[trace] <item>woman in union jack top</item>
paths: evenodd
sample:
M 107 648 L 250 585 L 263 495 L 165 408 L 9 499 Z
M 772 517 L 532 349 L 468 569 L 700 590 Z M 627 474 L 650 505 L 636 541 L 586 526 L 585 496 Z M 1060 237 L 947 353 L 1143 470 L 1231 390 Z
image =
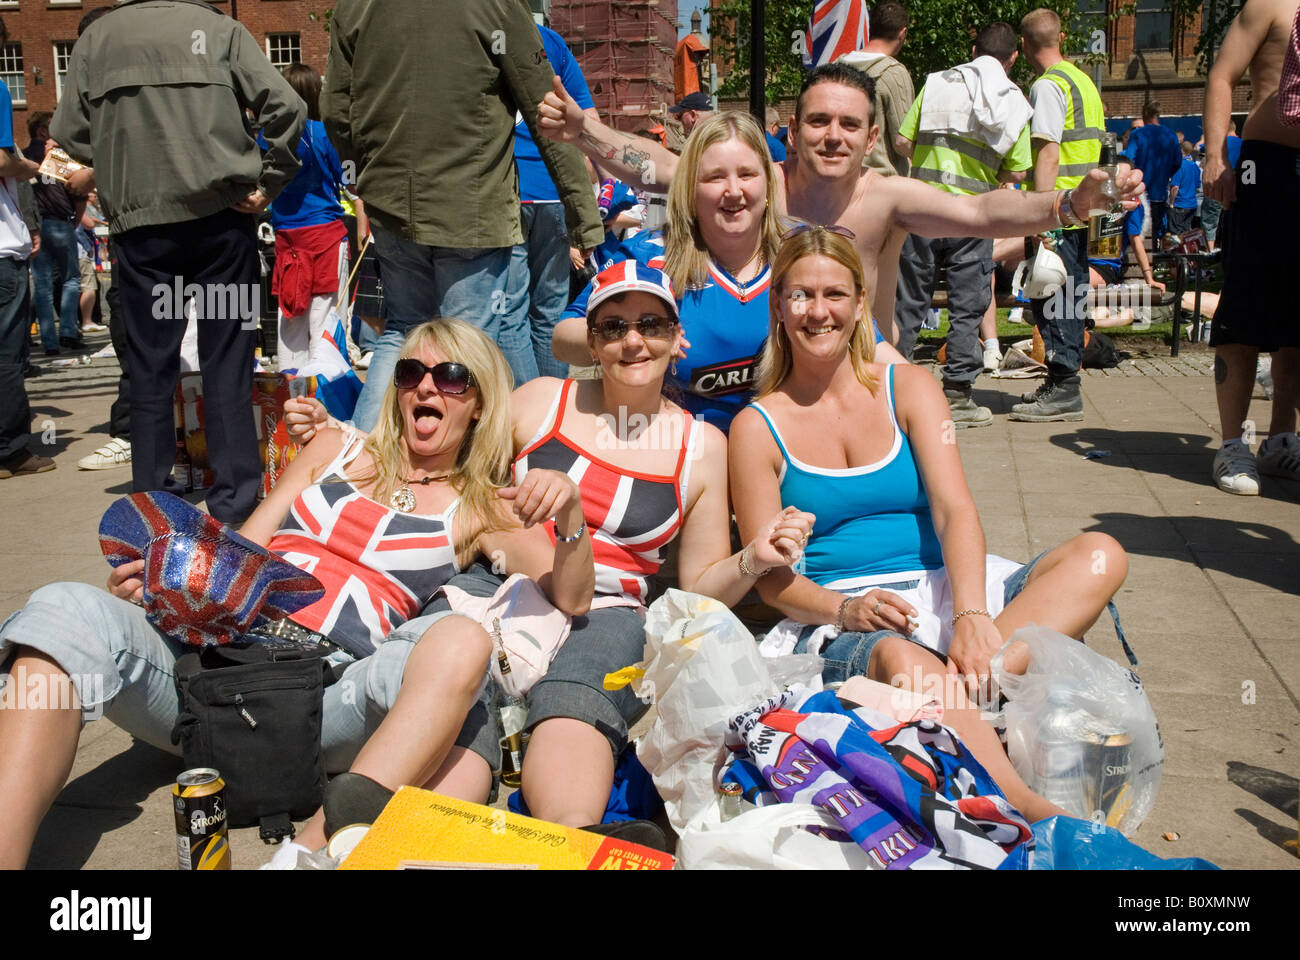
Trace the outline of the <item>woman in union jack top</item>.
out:
M 466 322 L 445 319 L 416 328 L 403 346 L 376 430 L 366 438 L 327 429 L 306 446 L 239 532 L 316 576 L 325 589 L 324 598 L 290 615 L 302 631 L 318 633 L 337 648 L 330 658 L 346 667 L 339 681 L 326 688 L 322 712 L 322 749 L 329 774 L 350 769 L 391 788 L 410 783 L 479 802 L 487 799 L 500 745 L 463 732 L 486 675 L 493 644 L 478 623 L 446 612 L 416 617 L 436 589 L 479 555 L 499 555 L 506 571 L 531 575 L 566 614 L 584 614 L 593 598 L 593 565 L 577 485 L 562 473 L 537 469 L 512 481 L 508 367 L 494 343 Z M 23 776 L 0 779 L 0 867 L 22 867 L 41 819 L 72 768 L 84 710 L 97 708 L 127 732 L 170 753 L 180 753 L 169 737 L 178 715 L 172 665 L 189 647 L 151 625 L 142 606 L 145 559 L 115 567 L 104 591 L 83 583 L 57 583 L 40 589 L 0 629 L 0 665 L 73 683 L 79 703 L 66 709 L 0 710 L 4 762 Z M 319 811 L 298 836 L 310 850 L 324 845 L 324 817 Z

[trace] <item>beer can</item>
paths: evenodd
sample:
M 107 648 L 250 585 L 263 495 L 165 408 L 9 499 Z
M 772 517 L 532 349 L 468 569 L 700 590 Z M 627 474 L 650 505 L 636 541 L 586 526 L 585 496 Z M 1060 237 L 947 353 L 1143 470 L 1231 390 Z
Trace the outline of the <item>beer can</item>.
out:
M 173 789 L 173 798 L 176 827 L 179 868 L 183 870 L 227 870 L 231 868 L 225 798 L 225 783 L 215 768 L 193 768 L 180 774 Z
M 1132 773 L 1131 758 L 1132 736 L 1124 732 L 1109 734 L 1095 734 L 1088 737 L 1084 747 L 1085 761 L 1091 793 L 1090 807 L 1094 811 L 1101 811 L 1108 826 L 1117 827 L 1132 801 L 1131 778 Z

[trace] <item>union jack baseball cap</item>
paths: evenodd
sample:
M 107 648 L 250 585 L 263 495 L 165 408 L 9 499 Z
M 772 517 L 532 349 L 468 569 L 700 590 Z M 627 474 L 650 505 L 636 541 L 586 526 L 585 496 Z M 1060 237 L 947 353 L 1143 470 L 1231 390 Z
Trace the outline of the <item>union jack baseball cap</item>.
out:
M 663 271 L 630 259 L 613 264 L 596 275 L 591 282 L 592 289 L 587 304 L 587 317 L 591 318 L 598 306 L 613 296 L 629 292 L 643 292 L 656 296 L 669 306 L 673 320 L 678 319 L 678 306 L 668 277 Z

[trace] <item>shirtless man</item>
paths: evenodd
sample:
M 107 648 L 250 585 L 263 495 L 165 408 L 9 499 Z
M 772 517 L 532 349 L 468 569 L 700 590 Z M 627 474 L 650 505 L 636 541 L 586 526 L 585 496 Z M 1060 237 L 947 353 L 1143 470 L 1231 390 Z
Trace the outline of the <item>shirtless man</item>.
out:
M 1043 232 L 1067 222 L 1085 221 L 1106 174 L 1096 170 L 1063 202 L 1065 192 L 1040 194 L 999 191 L 979 196 L 957 197 L 905 177 L 883 177 L 861 164 L 880 132 L 872 117 L 873 85 L 858 69 L 842 64 L 831 64 L 814 69 L 805 80 L 789 129 L 794 150 L 778 165 L 778 199 L 786 215 L 822 225 L 838 224 L 852 231 L 872 295 L 872 314 L 883 335 L 893 344 L 898 338 L 893 318 L 898 252 L 908 232 L 930 237 L 1014 237 Z M 573 144 L 619 178 L 652 191 L 666 191 L 676 169 L 677 157 L 654 142 L 612 129 L 586 116 L 559 84 L 539 106 L 540 128 L 547 137 Z M 1133 170 L 1118 180 L 1130 210 L 1142 191 L 1140 171 Z
M 1223 444 L 1214 459 L 1213 477 L 1220 490 L 1241 495 L 1258 495 L 1260 473 L 1300 480 L 1300 446 L 1296 434 L 1296 408 L 1300 398 L 1300 322 L 1294 306 L 1294 219 L 1300 208 L 1300 127 L 1284 126 L 1277 115 L 1279 78 L 1299 0 L 1249 0 L 1228 31 L 1207 82 L 1205 114 L 1206 159 L 1203 192 L 1226 208 L 1220 231 L 1224 250 L 1224 285 L 1212 327 L 1211 344 L 1216 348 L 1215 377 Z M 1252 457 L 1246 420 L 1260 350 L 1271 351 L 1274 389 L 1269 437 Z M 1233 87 L 1249 67 L 1253 94 L 1236 172 L 1228 165 L 1226 140 Z

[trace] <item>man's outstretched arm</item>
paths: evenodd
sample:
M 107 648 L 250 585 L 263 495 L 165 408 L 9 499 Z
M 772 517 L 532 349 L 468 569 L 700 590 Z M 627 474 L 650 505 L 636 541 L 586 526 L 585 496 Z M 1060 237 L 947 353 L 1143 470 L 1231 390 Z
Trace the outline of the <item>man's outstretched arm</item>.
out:
M 1047 193 L 997 190 L 978 196 L 953 196 L 915 180 L 900 178 L 886 178 L 877 189 L 882 191 L 888 189 L 893 203 L 893 219 L 909 232 L 929 237 L 1020 237 L 1043 232 L 1061 226 L 1056 213 L 1062 190 Z M 1078 219 L 1086 221 L 1093 206 L 1102 206 L 1101 187 L 1107 176 L 1103 170 L 1094 169 L 1065 199 Z M 1144 188 L 1140 170 L 1129 170 L 1116 176 L 1125 209 L 1134 209 Z
M 634 188 L 660 193 L 667 192 L 678 163 L 678 157 L 654 141 L 612 129 L 584 111 L 568 93 L 557 78 L 553 89 L 538 106 L 539 128 L 548 139 L 575 145 L 603 170 L 608 172 Z

